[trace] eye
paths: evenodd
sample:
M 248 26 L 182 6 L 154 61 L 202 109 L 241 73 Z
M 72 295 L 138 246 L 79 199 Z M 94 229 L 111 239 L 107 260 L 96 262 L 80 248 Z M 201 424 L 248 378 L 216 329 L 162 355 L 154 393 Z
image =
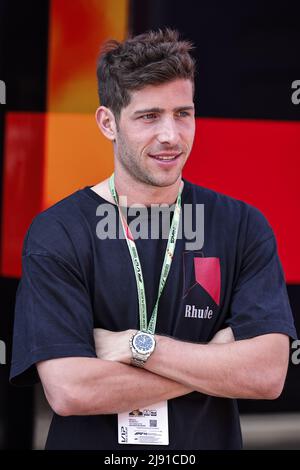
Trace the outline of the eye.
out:
M 186 111 L 180 111 L 177 113 L 178 117 L 185 117 L 190 116 L 190 113 Z
M 158 115 L 155 113 L 150 113 L 146 114 L 140 117 L 143 119 L 146 120 L 151 120 L 155 119 Z

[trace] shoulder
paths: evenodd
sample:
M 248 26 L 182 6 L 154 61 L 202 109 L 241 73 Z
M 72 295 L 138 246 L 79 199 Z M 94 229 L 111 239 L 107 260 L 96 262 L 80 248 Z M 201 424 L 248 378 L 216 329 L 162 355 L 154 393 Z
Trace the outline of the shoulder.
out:
M 86 205 L 89 204 L 89 198 L 85 198 L 83 194 L 83 190 L 79 190 L 38 214 L 33 219 L 25 237 L 23 249 L 23 256 L 32 254 L 49 255 L 65 258 L 68 258 L 81 246 L 83 250 L 88 236 L 87 209 Z
M 243 201 L 221 193 L 198 185 L 187 182 L 192 195 L 193 203 L 204 204 L 205 217 L 208 217 L 216 223 L 221 224 L 230 231 L 232 229 L 240 231 L 255 239 L 267 238 L 273 236 L 273 231 L 268 220 L 261 210 L 254 206 Z

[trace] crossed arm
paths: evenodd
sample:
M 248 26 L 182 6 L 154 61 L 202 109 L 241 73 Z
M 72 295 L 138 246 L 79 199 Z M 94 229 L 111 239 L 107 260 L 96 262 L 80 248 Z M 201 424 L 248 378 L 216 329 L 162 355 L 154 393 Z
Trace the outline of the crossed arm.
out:
M 130 365 L 131 353 L 129 347 L 129 339 L 133 333 L 133 329 L 118 333 L 99 329 L 95 329 L 95 344 L 98 358 L 63 358 L 44 361 L 37 364 L 38 371 L 48 400 L 54 411 L 62 416 L 78 415 L 111 414 L 147 406 L 156 402 L 173 398 L 195 391 L 223 397 L 253 398 L 275 399 L 281 394 L 287 370 L 289 351 L 289 341 L 287 336 L 280 334 L 269 334 L 242 341 L 234 341 L 231 328 L 219 331 L 208 345 L 189 343 L 162 336 L 156 336 L 157 346 L 154 352 L 147 362 L 144 371 Z

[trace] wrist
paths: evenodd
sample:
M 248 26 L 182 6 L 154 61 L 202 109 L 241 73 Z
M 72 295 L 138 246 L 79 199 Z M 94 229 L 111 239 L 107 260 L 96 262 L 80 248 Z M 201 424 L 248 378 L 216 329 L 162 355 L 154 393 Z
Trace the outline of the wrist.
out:
M 156 364 L 157 359 L 163 349 L 166 337 L 159 335 L 155 334 L 157 335 L 154 336 L 156 344 L 155 348 L 153 352 L 148 359 L 145 364 L 144 368 L 148 370 L 149 371 L 151 371 L 152 367 Z
M 155 349 L 156 345 L 155 336 L 147 332 L 141 331 L 136 331 L 131 337 L 129 343 L 130 348 L 131 352 L 131 365 L 143 368 Z

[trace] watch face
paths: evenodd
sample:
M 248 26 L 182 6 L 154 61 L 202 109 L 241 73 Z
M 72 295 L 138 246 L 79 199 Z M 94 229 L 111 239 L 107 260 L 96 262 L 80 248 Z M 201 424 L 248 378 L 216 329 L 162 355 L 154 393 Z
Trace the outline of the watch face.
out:
M 154 339 L 151 334 L 143 333 L 139 333 L 134 337 L 133 344 L 137 351 L 143 354 L 145 354 L 152 351 L 154 347 L 155 343 Z

